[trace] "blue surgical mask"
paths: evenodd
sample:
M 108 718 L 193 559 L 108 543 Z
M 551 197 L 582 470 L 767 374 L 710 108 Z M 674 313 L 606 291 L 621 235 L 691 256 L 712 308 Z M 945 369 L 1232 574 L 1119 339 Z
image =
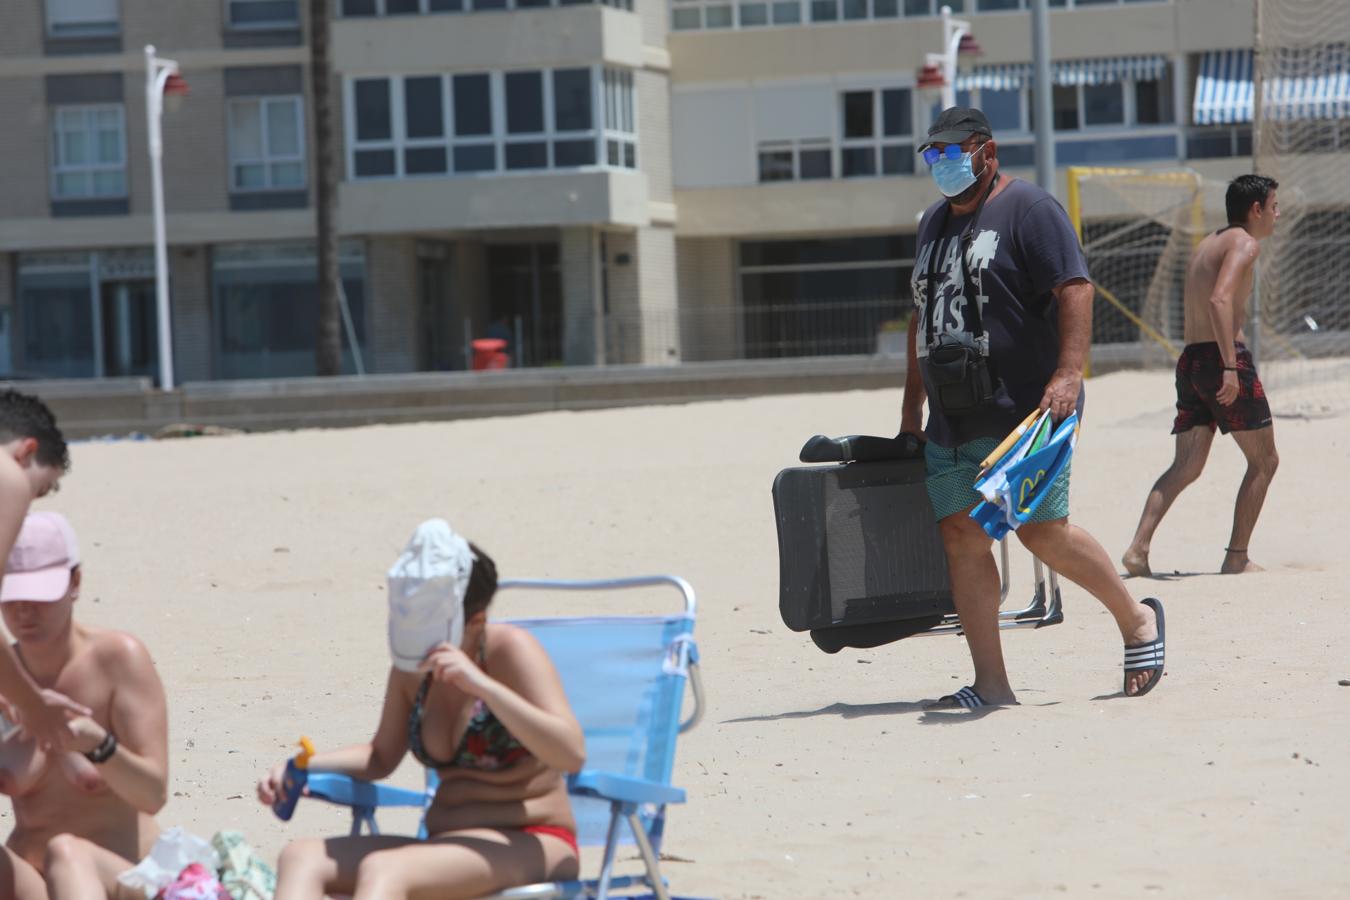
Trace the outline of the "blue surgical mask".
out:
M 964 153 L 956 160 L 942 156 L 931 167 L 931 174 L 936 185 L 942 194 L 949 198 L 958 196 L 976 183 L 977 177 L 973 171 L 972 156 L 980 151 L 984 145 L 972 153 Z

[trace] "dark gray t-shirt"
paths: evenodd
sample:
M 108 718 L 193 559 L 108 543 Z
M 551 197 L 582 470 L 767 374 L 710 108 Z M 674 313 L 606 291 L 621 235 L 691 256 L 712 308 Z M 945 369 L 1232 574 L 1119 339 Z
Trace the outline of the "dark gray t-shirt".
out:
M 917 231 L 919 252 L 913 272 L 912 291 L 917 313 L 917 339 L 920 370 L 930 399 L 926 438 L 941 447 L 953 447 L 981 437 L 1003 438 L 1039 404 L 1059 359 L 1058 309 L 1052 289 L 1075 278 L 1087 278 L 1088 270 L 1076 235 L 1065 212 L 1052 195 L 1027 181 L 1014 180 L 984 205 L 966 259 L 974 286 L 965 292 L 959 256 L 960 237 L 972 216 L 948 216 L 946 199 L 926 209 Z M 991 369 L 995 388 L 995 406 L 976 414 L 949 418 L 932 408 L 933 389 L 927 362 L 927 284 L 935 250 L 937 254 L 935 273 L 934 334 L 971 335 L 966 295 L 979 298 L 982 324 L 989 340 Z M 1078 404 L 1081 413 L 1084 397 L 1080 392 Z

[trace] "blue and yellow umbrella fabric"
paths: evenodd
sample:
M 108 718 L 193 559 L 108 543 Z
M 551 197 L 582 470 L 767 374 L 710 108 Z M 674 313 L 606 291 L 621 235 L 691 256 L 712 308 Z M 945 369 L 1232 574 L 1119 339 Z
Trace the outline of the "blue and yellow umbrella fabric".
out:
M 1020 424 L 985 461 L 974 487 L 985 499 L 969 513 L 992 539 L 998 540 L 1030 519 L 1043 501 L 1055 479 L 1069 462 L 1076 444 L 1078 425 L 1077 414 L 1072 414 L 1055 426 L 1049 411 L 1035 411 Z

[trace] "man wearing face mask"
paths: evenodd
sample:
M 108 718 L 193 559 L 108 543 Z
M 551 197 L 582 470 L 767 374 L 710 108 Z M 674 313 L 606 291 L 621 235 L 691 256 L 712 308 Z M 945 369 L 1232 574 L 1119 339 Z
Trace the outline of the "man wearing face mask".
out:
M 1090 341 L 1093 291 L 1079 243 L 1067 215 L 1052 195 L 1031 183 L 1000 175 L 996 143 L 985 115 L 977 109 L 952 107 L 939 114 L 920 150 L 944 199 L 927 208 L 920 222 L 912 287 L 915 309 L 908 329 L 908 366 L 900 432 L 924 435 L 928 490 L 946 553 L 954 601 L 974 663 L 975 682 L 933 705 L 941 709 L 1016 704 L 1003 659 L 998 624 L 1000 581 L 989 537 L 968 514 L 981 498 L 973 488 L 981 461 L 1034 409 L 1049 409 L 1057 421 L 1083 409 L 1082 373 Z M 1015 532 L 1026 547 L 1054 570 L 1093 594 L 1113 614 L 1125 645 L 1124 694 L 1138 697 L 1155 687 L 1163 673 L 1163 615 L 1159 600 L 1134 601 L 1104 549 L 1086 532 L 1068 522 L 1069 468 L 1063 469 L 1035 514 Z M 925 399 L 930 407 L 926 428 L 920 428 Z

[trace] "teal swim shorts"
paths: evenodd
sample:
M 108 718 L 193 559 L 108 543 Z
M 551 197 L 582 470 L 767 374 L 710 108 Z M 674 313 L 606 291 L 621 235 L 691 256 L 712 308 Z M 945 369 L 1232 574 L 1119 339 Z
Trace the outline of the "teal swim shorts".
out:
M 973 488 L 980 466 L 984 458 L 998 446 L 999 440 L 991 438 L 981 438 L 960 445 L 956 449 L 940 447 L 930 441 L 925 445 L 926 487 L 937 521 L 961 512 L 982 501 L 983 497 Z M 1072 461 L 1070 461 L 1052 483 L 1049 493 L 1028 521 L 1045 522 L 1067 517 L 1069 513 L 1069 486 Z

